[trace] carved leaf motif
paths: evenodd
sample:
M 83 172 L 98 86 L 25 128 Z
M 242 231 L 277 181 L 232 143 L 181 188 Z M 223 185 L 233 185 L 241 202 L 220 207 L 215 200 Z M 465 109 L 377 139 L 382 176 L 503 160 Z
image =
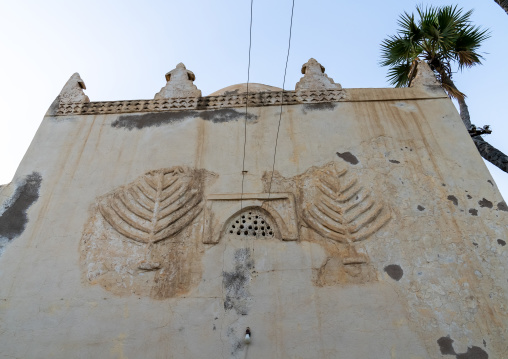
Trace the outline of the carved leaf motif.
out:
M 361 186 L 355 177 L 348 173 L 348 169 L 338 169 L 335 164 L 329 164 L 323 168 L 314 170 L 303 177 L 302 190 L 302 217 L 308 225 L 322 235 L 336 241 L 343 243 L 349 243 L 366 239 L 390 220 L 390 212 L 370 194 L 370 192 Z
M 176 167 L 164 169 L 149 172 L 134 182 L 121 188 L 105 198 L 99 205 L 100 212 L 106 220 L 116 231 L 133 240 L 144 243 L 154 243 L 166 239 L 180 231 L 194 219 L 201 211 L 203 207 L 203 197 L 201 181 L 197 171 Z

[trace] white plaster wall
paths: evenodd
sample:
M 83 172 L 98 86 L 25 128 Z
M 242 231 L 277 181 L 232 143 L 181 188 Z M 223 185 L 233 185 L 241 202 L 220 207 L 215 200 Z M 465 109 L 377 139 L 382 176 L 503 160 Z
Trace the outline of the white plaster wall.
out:
M 256 241 L 224 236 L 217 245 L 203 244 L 200 234 L 203 218 L 197 217 L 186 243 L 196 247 L 195 266 L 198 280 L 187 292 L 171 298 L 153 299 L 146 293 L 118 295 L 84 279 L 84 270 L 80 257 L 80 244 L 98 197 L 132 181 L 148 171 L 180 165 L 215 172 L 219 177 L 205 189 L 206 194 L 241 192 L 244 123 L 241 107 L 235 120 L 217 123 L 197 117 L 138 129 L 112 127 L 120 115 L 45 117 L 10 186 L 2 189 L 0 200 L 9 200 L 16 183 L 34 171 L 43 176 L 38 199 L 28 210 L 28 222 L 22 234 L 10 241 L 0 259 L 0 356 L 22 358 L 247 358 L 451 358 L 455 355 L 442 355 L 437 340 L 450 335 L 456 353 L 465 353 L 475 345 L 494 359 L 508 356 L 504 342 L 508 321 L 506 315 L 507 284 L 505 272 L 507 249 L 496 240 L 507 240 L 507 213 L 496 206 L 503 200 L 451 103 L 445 96 L 414 89 L 350 89 L 347 101 L 321 106 L 296 105 L 284 107 L 275 168 L 284 179 L 300 175 L 313 166 L 322 166 L 332 161 L 345 165 L 374 196 L 391 210 L 391 221 L 356 247 L 368 257 L 376 279 L 354 284 L 315 285 L 313 277 L 327 257 L 327 247 L 334 246 L 308 228 L 300 227 L 299 241 L 285 242 L 277 238 Z M 271 170 L 280 107 L 248 108 L 257 118 L 247 124 L 245 193 L 263 193 L 262 175 Z M 223 273 L 236 270 L 235 252 L 246 249 L 254 266 L 248 270 L 248 312 L 245 316 L 224 308 Z M 398 265 L 405 271 L 399 282 L 391 278 L 383 269 L 390 264 Z M 240 343 L 247 325 L 252 329 L 253 339 L 248 348 Z M 336 153 L 350 152 L 360 161 L 355 165 L 343 161 Z M 477 203 L 485 198 L 492 203 L 492 208 L 482 207 Z M 137 273 L 149 281 L 153 280 L 152 273 Z M 283 183 L 274 188 L 282 192 Z

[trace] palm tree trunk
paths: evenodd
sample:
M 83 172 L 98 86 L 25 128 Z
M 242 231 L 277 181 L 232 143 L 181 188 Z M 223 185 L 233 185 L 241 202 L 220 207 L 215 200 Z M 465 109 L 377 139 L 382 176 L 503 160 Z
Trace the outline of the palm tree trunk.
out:
M 459 99 L 467 97 L 462 92 L 458 90 L 451 78 L 451 74 L 449 74 L 439 59 L 433 58 L 429 63 L 438 73 L 440 75 L 438 80 L 440 81 L 442 86 L 444 90 L 448 93 L 449 97 Z M 469 129 L 467 125 L 465 126 Z M 467 111 L 467 106 L 466 109 Z
M 481 136 L 473 137 L 473 139 L 476 146 L 482 157 L 496 166 L 505 172 L 508 172 L 508 156 L 507 156 L 484 140 Z M 508 15 L 508 0 L 494 0 L 500 7 L 504 9 Z M 460 106 L 461 116 L 464 122 L 462 114 L 462 106 Z M 469 119 L 469 116 L 466 105 L 467 118 Z
M 472 138 L 480 154 L 483 158 L 491 163 L 505 172 L 508 172 L 508 157 L 502 152 L 491 145 L 487 142 L 480 136 L 476 136 Z M 461 100 L 459 97 L 458 101 L 460 110 L 460 116 L 463 122 L 468 130 L 471 126 L 470 117 L 467 105 L 463 97 Z
M 508 15 L 508 0 L 494 0 L 497 4 L 503 8 L 506 12 Z
M 472 138 L 479 152 L 483 158 L 491 163 L 503 171 L 508 173 L 508 157 L 502 152 L 491 145 L 487 142 L 480 136 L 477 136 Z
M 470 117 L 467 104 L 466 105 L 465 98 L 463 97 L 457 99 L 459 104 L 460 112 L 460 116 L 464 124 L 468 130 L 470 129 L 471 125 Z
M 452 80 L 448 75 L 439 62 L 440 61 L 435 61 L 434 66 L 436 70 L 441 76 L 441 81 L 448 93 L 458 100 L 460 112 L 460 116 L 467 130 L 469 130 L 471 126 L 470 116 L 467 105 L 465 101 L 465 95 L 458 90 Z M 508 156 L 488 143 L 480 136 L 476 136 L 472 138 L 480 154 L 483 158 L 502 170 L 503 171 L 508 173 Z M 499 0 L 507 4 L 508 0 Z

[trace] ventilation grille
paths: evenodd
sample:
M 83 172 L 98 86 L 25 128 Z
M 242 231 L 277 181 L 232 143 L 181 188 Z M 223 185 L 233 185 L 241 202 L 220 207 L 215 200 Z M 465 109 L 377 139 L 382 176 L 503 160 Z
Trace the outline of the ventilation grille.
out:
M 230 222 L 227 228 L 227 234 L 236 236 L 264 238 L 269 237 L 274 237 L 275 229 L 272 223 L 267 218 L 265 214 L 257 210 L 249 210 L 244 212 L 243 212 Z

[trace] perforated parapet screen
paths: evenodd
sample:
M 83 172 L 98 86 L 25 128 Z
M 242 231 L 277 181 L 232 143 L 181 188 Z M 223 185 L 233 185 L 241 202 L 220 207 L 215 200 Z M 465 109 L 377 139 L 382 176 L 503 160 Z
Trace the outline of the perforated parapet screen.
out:
M 226 234 L 247 237 L 255 237 L 259 238 L 268 237 L 273 237 L 275 233 L 275 228 L 272 222 L 262 211 L 254 209 L 248 209 L 237 216 L 230 221 L 226 230 Z

